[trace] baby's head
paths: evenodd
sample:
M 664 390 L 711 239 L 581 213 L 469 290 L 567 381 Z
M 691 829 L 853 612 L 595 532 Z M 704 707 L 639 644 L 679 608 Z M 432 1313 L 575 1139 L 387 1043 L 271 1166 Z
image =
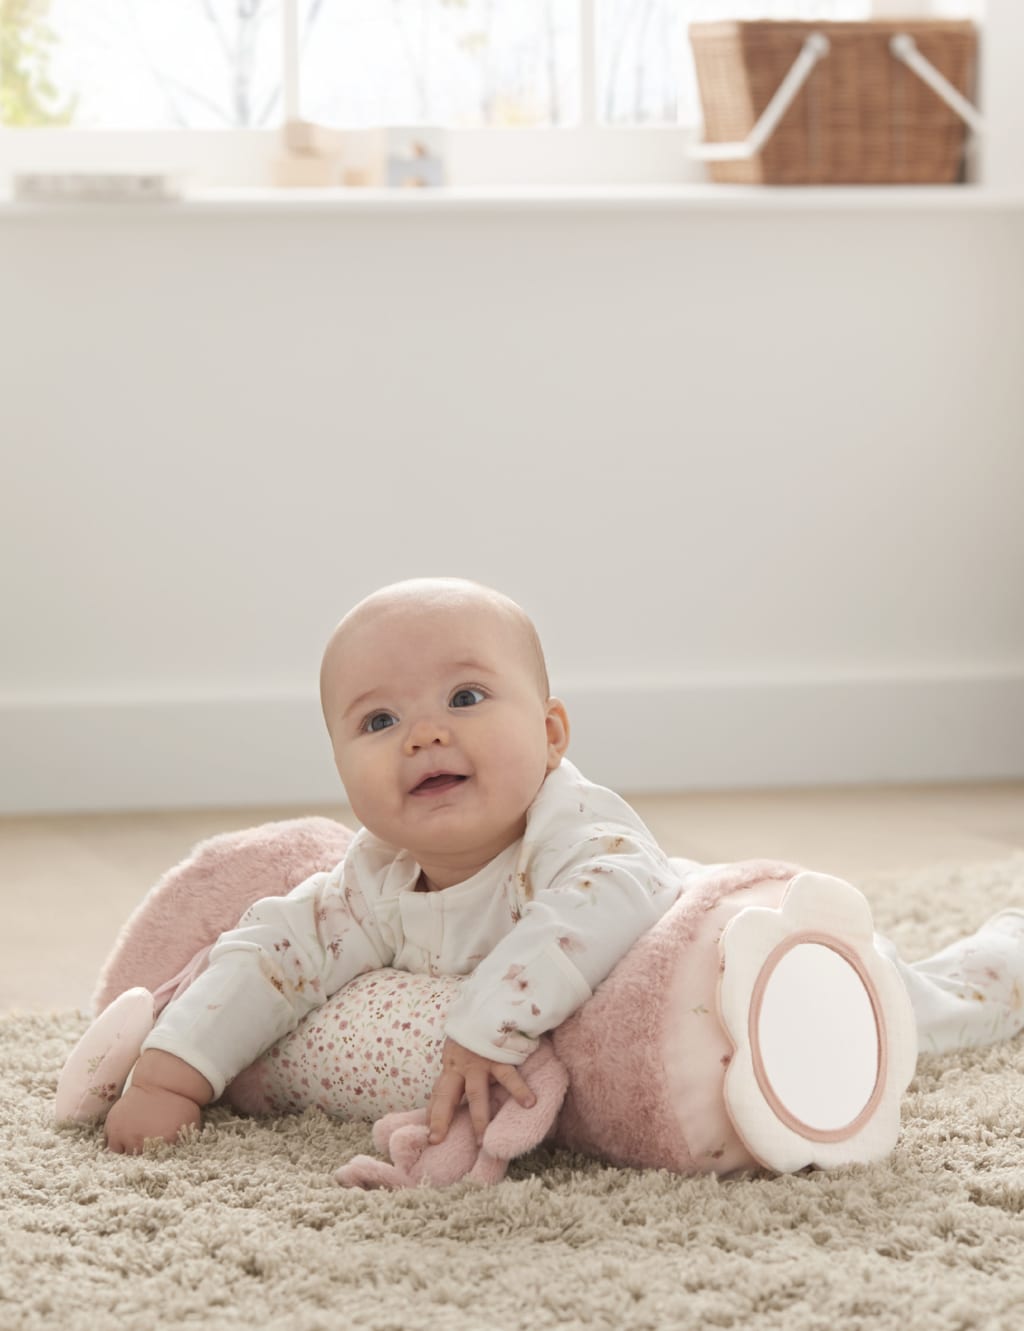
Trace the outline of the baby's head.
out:
M 355 815 L 376 836 L 413 854 L 435 887 L 464 880 L 522 835 L 528 810 L 549 771 L 557 767 L 568 744 L 568 721 L 563 703 L 550 697 L 544 657 L 534 625 L 518 605 L 500 593 L 476 583 L 456 578 L 421 578 L 390 585 L 364 599 L 345 616 L 329 639 L 321 667 L 321 700 L 338 770 Z

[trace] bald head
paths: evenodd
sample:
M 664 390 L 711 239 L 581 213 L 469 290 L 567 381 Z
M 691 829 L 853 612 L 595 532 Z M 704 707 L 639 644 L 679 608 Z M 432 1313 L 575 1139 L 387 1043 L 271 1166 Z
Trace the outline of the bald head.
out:
M 366 597 L 344 616 L 333 632 L 324 651 L 320 679 L 321 701 L 329 732 L 336 712 L 338 694 L 345 684 L 347 662 L 367 630 L 387 623 L 399 629 L 403 620 L 421 624 L 428 618 L 436 621 L 438 632 L 445 633 L 445 621 L 465 621 L 467 615 L 500 633 L 513 652 L 520 656 L 534 677 L 542 702 L 549 700 L 550 688 L 542 647 L 535 626 L 520 606 L 502 593 L 474 581 L 457 578 L 416 578 L 390 584 Z

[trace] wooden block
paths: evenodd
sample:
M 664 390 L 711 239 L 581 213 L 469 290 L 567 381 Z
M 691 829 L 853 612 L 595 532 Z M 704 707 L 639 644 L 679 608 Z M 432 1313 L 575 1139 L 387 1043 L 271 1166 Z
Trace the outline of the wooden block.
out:
M 287 152 L 292 155 L 322 157 L 338 157 L 343 152 L 345 144 L 345 132 L 301 120 L 286 122 L 283 132 L 284 141 Z
M 316 157 L 294 155 L 275 159 L 272 170 L 273 185 L 280 187 L 332 187 L 340 184 L 341 174 L 340 164 L 335 160 Z

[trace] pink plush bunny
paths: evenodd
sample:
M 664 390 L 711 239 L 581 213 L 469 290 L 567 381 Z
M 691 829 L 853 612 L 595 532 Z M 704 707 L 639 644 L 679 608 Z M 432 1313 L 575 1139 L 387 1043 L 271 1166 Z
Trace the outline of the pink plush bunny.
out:
M 393 1189 L 418 1185 L 445 1186 L 463 1179 L 486 1185 L 497 1183 L 505 1176 L 509 1161 L 537 1146 L 553 1131 L 568 1088 L 568 1074 L 546 1038 L 519 1069 L 537 1098 L 533 1108 L 523 1109 L 499 1084 L 491 1088 L 491 1120 L 478 1146 L 467 1105 L 459 1108 L 442 1143 L 430 1146 L 427 1108 L 385 1115 L 375 1123 L 372 1132 L 375 1148 L 390 1155 L 391 1163 L 359 1154 L 335 1172 L 334 1179 L 344 1187 Z

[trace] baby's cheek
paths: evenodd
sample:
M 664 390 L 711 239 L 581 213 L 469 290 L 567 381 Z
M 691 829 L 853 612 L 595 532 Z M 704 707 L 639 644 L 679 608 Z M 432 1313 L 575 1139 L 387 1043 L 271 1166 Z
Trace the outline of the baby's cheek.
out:
M 387 793 L 379 763 L 350 753 L 344 764 L 339 764 L 339 772 L 351 807 L 361 821 L 366 821 L 364 814 L 370 817 L 381 816 Z
M 510 805 L 515 804 L 525 813 L 537 796 L 547 773 L 544 752 L 525 752 L 521 749 L 509 756 L 503 772 L 503 784 L 506 797 Z

